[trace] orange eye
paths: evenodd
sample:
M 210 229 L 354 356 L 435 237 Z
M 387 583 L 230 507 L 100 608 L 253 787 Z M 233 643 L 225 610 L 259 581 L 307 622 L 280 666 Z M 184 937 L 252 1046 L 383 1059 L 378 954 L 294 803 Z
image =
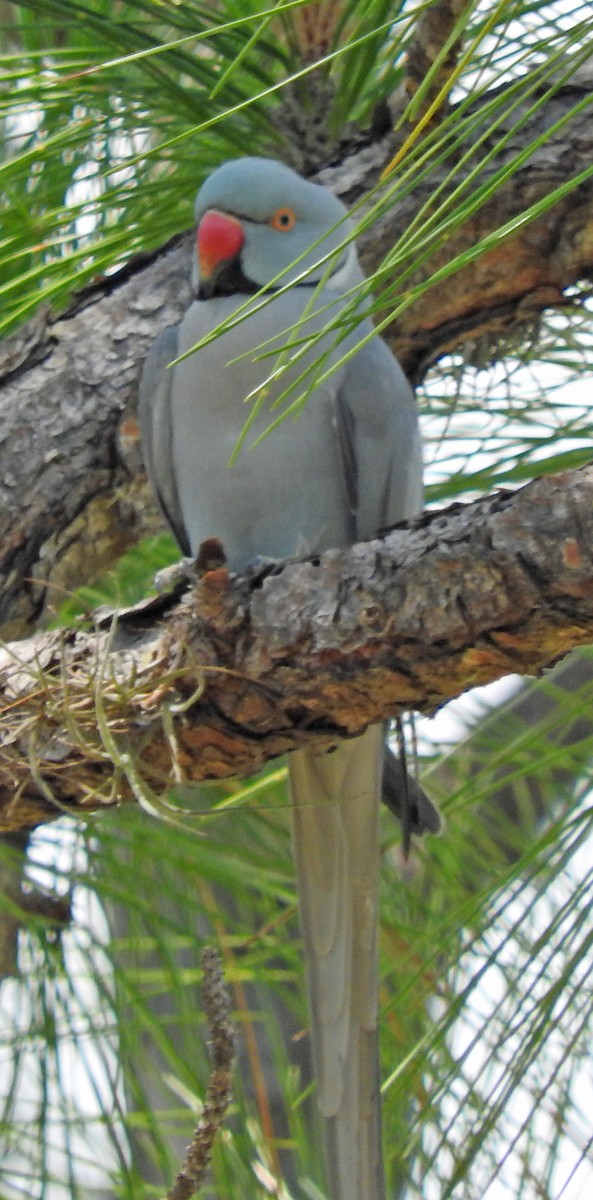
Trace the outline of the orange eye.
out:
M 296 222 L 296 217 L 294 211 L 288 207 L 284 207 L 277 210 L 270 220 L 270 224 L 276 229 L 280 231 L 288 231 L 293 228 Z

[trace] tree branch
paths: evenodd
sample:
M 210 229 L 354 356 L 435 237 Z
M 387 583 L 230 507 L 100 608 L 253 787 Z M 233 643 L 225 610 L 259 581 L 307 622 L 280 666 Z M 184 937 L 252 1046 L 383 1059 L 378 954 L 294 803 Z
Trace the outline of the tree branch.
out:
M 232 1096 L 232 1078 L 236 1055 L 236 1036 L 231 1017 L 231 1003 L 224 979 L 222 963 L 216 950 L 208 946 L 202 951 L 201 962 L 204 977 L 203 988 L 203 1000 L 211 1038 L 213 1065 L 202 1113 L 182 1166 L 168 1195 L 166 1200 L 189 1200 L 202 1184 L 211 1161 L 214 1144 L 224 1121 Z
M 357 735 L 370 723 L 411 708 L 429 712 L 467 688 L 514 672 L 537 673 L 576 646 L 593 641 L 593 467 L 535 481 L 522 489 L 427 515 L 372 542 L 235 578 L 223 567 L 210 571 L 179 601 L 163 597 L 123 613 L 116 625 L 104 616 L 95 632 L 56 631 L 5 647 L 0 657 L 3 750 L 0 765 L 0 827 L 12 832 L 55 817 L 62 808 L 82 812 L 134 798 L 154 808 L 167 785 L 257 772 L 267 760 L 311 741 L 326 749 L 339 737 Z
M 134 416 L 139 371 L 149 342 L 158 330 L 177 321 L 189 300 L 190 237 L 178 239 L 159 254 L 145 257 L 86 291 L 69 312 L 55 319 L 46 312 L 5 344 L 0 380 L 0 619 L 5 637 L 16 637 L 70 590 L 107 569 L 124 549 L 161 525 L 142 477 Z M 491 248 L 409 306 L 393 324 L 391 342 L 409 374 L 418 382 L 437 357 L 485 334 L 497 336 L 545 308 L 563 302 L 564 290 L 591 273 L 593 262 L 593 181 L 589 180 L 532 223 L 519 223 L 512 237 L 495 241 Z M 453 230 L 405 284 L 408 289 L 567 181 L 567 162 L 573 177 L 590 166 L 593 138 L 588 102 L 593 94 L 593 78 L 585 70 L 578 72 L 521 125 L 518 104 L 498 126 L 499 149 L 480 172 L 483 183 L 539 134 L 557 125 L 556 130 L 460 230 Z M 433 196 L 450 169 L 451 162 L 441 164 L 365 236 L 362 248 L 366 266 L 376 264 Z M 365 195 L 395 150 L 390 134 L 363 147 L 318 177 L 348 201 Z M 528 100 L 534 105 L 537 89 Z

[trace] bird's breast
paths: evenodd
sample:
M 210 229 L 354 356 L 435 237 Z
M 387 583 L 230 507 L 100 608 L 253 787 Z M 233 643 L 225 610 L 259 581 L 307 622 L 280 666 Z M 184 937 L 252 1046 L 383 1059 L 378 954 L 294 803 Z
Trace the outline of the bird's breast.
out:
M 247 317 L 206 343 L 175 368 L 172 389 L 173 460 L 180 503 L 193 554 L 207 537 L 218 537 L 223 543 L 230 566 L 238 571 L 259 555 L 280 558 L 346 544 L 352 540 L 351 516 L 348 506 L 336 421 L 336 396 L 344 369 L 339 367 L 325 380 L 319 377 L 344 354 L 344 346 L 334 347 L 335 333 L 326 332 L 315 347 L 305 343 L 329 321 L 331 312 L 307 311 L 312 298 L 309 288 L 273 299 L 267 306 L 251 305 Z M 180 326 L 179 354 L 210 337 L 221 324 L 236 317 L 242 302 L 233 297 L 194 303 Z M 248 432 L 232 465 L 230 460 L 249 421 Z M 266 435 L 273 422 L 292 405 L 287 417 Z M 338 316 L 340 303 L 336 298 L 332 309 Z M 317 307 L 328 302 L 327 294 Z

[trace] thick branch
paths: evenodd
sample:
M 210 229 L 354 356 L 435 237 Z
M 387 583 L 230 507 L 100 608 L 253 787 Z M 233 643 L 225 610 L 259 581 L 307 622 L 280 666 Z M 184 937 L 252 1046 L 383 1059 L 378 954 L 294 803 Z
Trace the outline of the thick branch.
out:
M 159 522 L 140 473 L 134 413 L 138 374 L 150 340 L 159 329 L 178 320 L 189 299 L 189 237 L 99 283 L 64 316 L 55 320 L 46 313 L 6 344 L 0 398 L 0 620 L 5 636 L 14 636 L 38 618 L 47 599 L 55 606 L 65 590 L 79 585 L 110 565 L 121 551 Z M 425 295 L 399 317 L 392 330 L 392 344 L 411 376 L 417 381 L 440 354 L 484 333 L 495 334 L 561 300 L 564 289 L 590 273 L 593 263 L 593 181 L 588 181 L 534 223 L 519 225 L 516 233 Z M 591 78 L 578 73 L 520 127 L 518 107 L 509 115 L 506 142 L 481 173 L 484 180 L 551 124 L 570 118 L 459 232 L 452 231 L 434 255 L 421 265 L 406 286 L 419 284 L 427 275 L 566 181 L 591 164 L 593 130 L 588 109 L 574 111 L 592 92 Z M 452 164 L 442 164 L 368 234 L 363 247 L 366 264 L 371 266 L 404 233 L 421 206 L 428 204 Z M 394 151 L 393 139 L 388 135 L 320 174 L 321 179 L 348 200 L 364 195 Z M 506 133 L 502 118 L 497 136 Z
M 160 599 L 123 615 L 115 631 L 110 619 L 94 633 L 51 633 L 6 647 L 0 660 L 3 717 L 0 797 L 4 829 L 15 830 L 54 817 L 62 804 L 79 812 L 143 795 L 149 804 L 174 780 L 201 780 L 257 771 L 269 759 L 311 741 L 327 748 L 337 737 L 356 735 L 370 723 L 410 707 L 430 711 L 467 688 L 513 672 L 536 673 L 593 636 L 593 467 L 536 481 L 517 493 L 505 493 L 425 517 L 378 540 L 322 555 L 321 559 L 283 564 L 271 573 L 232 578 L 223 566 L 208 573 L 180 602 Z

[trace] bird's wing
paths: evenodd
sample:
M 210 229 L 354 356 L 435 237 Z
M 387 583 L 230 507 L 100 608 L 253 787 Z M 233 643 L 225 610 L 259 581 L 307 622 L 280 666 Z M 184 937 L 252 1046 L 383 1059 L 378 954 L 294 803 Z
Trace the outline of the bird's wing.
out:
M 382 340 L 375 337 L 352 360 L 338 397 L 338 427 L 348 494 L 350 498 L 358 538 L 365 539 L 399 521 L 415 515 L 422 507 L 422 460 L 414 394 L 399 364 Z M 416 781 L 406 772 L 405 768 L 386 745 L 385 752 L 382 795 L 385 803 L 415 835 L 440 831 L 441 821 L 437 809 Z
M 337 396 L 337 421 L 347 490 L 353 512 L 357 539 L 366 540 L 376 536 L 381 529 L 412 516 L 422 508 L 422 456 L 414 394 L 399 364 L 383 341 L 375 336 L 351 359 Z M 361 337 L 371 331 L 365 322 L 360 329 Z
M 138 417 L 140 427 L 143 455 L 148 474 L 162 510 L 174 533 L 177 541 L 184 554 L 189 555 L 190 549 L 178 495 L 172 449 L 172 429 L 171 396 L 174 368 L 169 369 L 169 365 L 178 355 L 178 326 L 173 326 L 162 331 L 153 342 L 146 358 L 140 383 Z

